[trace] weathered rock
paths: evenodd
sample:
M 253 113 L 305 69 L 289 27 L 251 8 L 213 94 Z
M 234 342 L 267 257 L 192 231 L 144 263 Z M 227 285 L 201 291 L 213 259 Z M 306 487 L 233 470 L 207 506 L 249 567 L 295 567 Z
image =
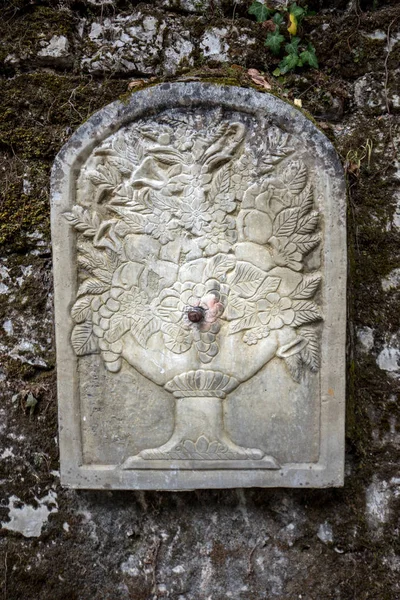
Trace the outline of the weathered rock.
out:
M 51 491 L 46 496 L 40 499 L 35 499 L 39 505 L 35 507 L 28 505 L 19 506 L 21 502 L 19 498 L 15 496 L 9 497 L 8 512 L 9 521 L 0 524 L 6 530 L 12 531 L 20 533 L 27 538 L 36 537 L 40 537 L 44 525 L 47 521 L 50 514 L 58 512 L 57 499 L 57 495 Z M 11 455 L 5 455 L 0 458 L 6 458 Z
M 37 56 L 41 63 L 51 66 L 62 67 L 71 63 L 72 59 L 70 51 L 70 45 L 66 37 L 62 35 L 54 35 L 48 43 L 38 52 Z
M 390 82 L 385 85 L 385 73 L 375 74 L 370 73 L 363 76 L 356 81 L 354 85 L 354 97 L 357 107 L 364 109 L 367 113 L 374 114 L 379 114 L 392 110 L 396 110 L 400 108 L 400 96 L 397 87 Z
M 235 26 L 230 25 L 229 27 L 211 27 L 206 29 L 200 41 L 200 51 L 203 59 L 211 63 L 232 63 L 242 65 L 246 65 L 249 57 L 254 50 L 256 41 L 251 30 L 247 29 L 239 29 Z
M 158 74 L 163 69 L 169 74 L 173 74 L 178 70 L 192 65 L 194 47 L 187 32 L 178 19 L 172 19 L 149 14 L 138 13 L 133 16 L 121 16 L 114 19 L 107 18 L 102 21 L 93 22 L 88 33 L 90 53 L 86 53 L 82 60 L 82 67 L 92 73 L 138 73 L 146 75 Z
M 161 5 L 166 8 L 194 13 L 207 14 L 208 11 L 213 11 L 218 10 L 221 4 L 221 0 L 162 0 Z
M 201 42 L 200 43 L 200 48 L 205 58 L 212 59 L 219 62 L 226 62 L 228 59 L 228 51 L 229 47 L 225 39 L 228 32 L 227 28 L 209 28 L 204 34 Z

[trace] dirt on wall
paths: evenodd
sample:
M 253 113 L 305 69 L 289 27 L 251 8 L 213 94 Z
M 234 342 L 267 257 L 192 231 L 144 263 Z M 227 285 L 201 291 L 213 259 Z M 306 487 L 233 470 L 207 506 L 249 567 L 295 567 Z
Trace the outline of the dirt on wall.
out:
M 293 74 L 272 76 L 279 62 L 264 45 L 267 29 L 248 14 L 249 1 L 187 0 L 159 0 L 143 2 L 120 0 L 3 0 L 0 28 L 0 478 L 0 596 L 6 600 L 142 600 L 164 598 L 179 600 L 271 599 L 294 600 L 397 600 L 400 596 L 400 412 L 398 400 L 400 375 L 400 157 L 399 113 L 400 9 L 396 0 L 312 1 L 299 34 L 314 44 L 320 68 L 298 68 Z M 96 110 L 155 82 L 185 77 L 257 88 L 247 69 L 258 68 L 277 95 L 289 101 L 300 100 L 305 111 L 334 143 L 346 169 L 348 185 L 349 261 L 346 479 L 344 489 L 308 490 L 261 489 L 184 492 L 97 492 L 65 490 L 59 484 L 49 214 L 49 170 L 56 154 L 74 130 Z

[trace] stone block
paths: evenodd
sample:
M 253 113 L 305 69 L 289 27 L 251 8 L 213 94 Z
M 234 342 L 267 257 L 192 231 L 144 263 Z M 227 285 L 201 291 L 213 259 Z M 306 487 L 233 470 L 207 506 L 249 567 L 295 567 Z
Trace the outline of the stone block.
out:
M 133 94 L 128 104 L 117 102 L 96 113 L 73 135 L 57 157 L 52 175 L 52 209 L 61 465 L 62 482 L 65 486 L 88 488 L 186 490 L 195 488 L 260 487 L 325 487 L 343 484 L 345 376 L 346 275 L 345 187 L 342 167 L 330 142 L 301 112 L 271 94 L 193 81 L 156 85 Z

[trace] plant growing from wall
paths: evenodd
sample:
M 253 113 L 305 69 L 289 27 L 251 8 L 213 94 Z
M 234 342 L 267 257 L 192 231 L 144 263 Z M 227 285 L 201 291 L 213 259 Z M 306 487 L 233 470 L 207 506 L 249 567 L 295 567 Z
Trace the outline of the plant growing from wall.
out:
M 293 70 L 297 67 L 302 67 L 307 65 L 314 68 L 318 68 L 318 61 L 316 55 L 314 46 L 297 35 L 298 28 L 301 22 L 308 13 L 307 7 L 298 6 L 296 2 L 292 3 L 287 6 L 283 6 L 272 8 L 258 1 L 254 1 L 249 8 L 249 14 L 254 15 L 258 23 L 264 23 L 268 24 L 270 30 L 266 36 L 265 44 L 275 56 L 282 56 L 281 61 L 273 73 L 276 76 L 283 75 Z M 290 41 L 285 43 L 286 39 L 283 33 L 285 27 L 290 36 Z

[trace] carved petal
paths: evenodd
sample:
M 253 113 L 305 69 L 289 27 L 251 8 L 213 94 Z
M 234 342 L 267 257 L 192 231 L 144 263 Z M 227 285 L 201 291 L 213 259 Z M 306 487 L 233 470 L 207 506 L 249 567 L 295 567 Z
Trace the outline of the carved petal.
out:
M 165 342 L 166 347 L 173 352 L 178 354 L 183 353 L 189 350 L 192 344 L 191 336 L 182 328 L 176 325 L 167 325 L 162 328 L 164 334 Z

